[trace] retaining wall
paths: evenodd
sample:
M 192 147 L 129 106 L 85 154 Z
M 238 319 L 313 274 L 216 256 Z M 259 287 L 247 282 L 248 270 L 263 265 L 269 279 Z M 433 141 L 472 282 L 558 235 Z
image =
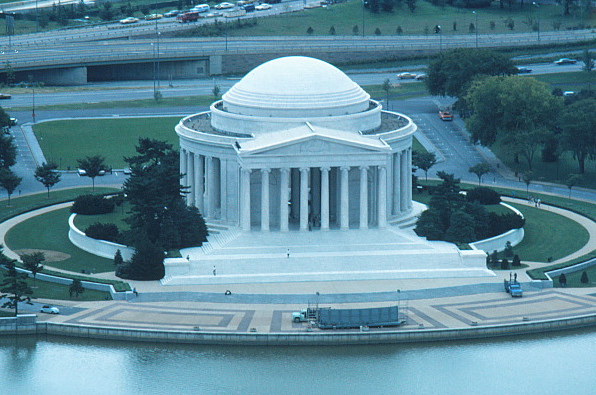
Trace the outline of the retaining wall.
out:
M 74 219 L 77 215 L 72 213 L 69 219 L 69 240 L 77 247 L 94 255 L 110 259 L 113 259 L 117 250 L 121 251 L 122 258 L 126 261 L 130 260 L 134 252 L 134 248 L 123 245 L 103 240 L 99 240 L 88 237 L 74 225 Z
M 459 340 L 540 333 L 596 326 L 596 314 L 580 316 L 531 322 L 523 320 L 519 323 L 487 326 L 472 326 L 464 328 L 442 329 L 426 329 L 379 331 L 335 332 L 271 333 L 220 333 L 193 331 L 148 330 L 127 328 L 99 327 L 49 322 L 38 322 L 36 331 L 29 330 L 28 333 L 96 339 L 152 342 L 163 343 L 186 343 L 212 345 L 267 345 L 271 346 L 292 345 L 344 345 L 406 343 Z M 23 331 L 19 325 L 19 333 L 27 334 Z
M 488 253 L 490 253 L 495 250 L 498 252 L 504 251 L 507 241 L 509 241 L 513 247 L 519 244 L 523 240 L 525 233 L 523 227 L 518 229 L 514 229 L 499 235 L 472 243 L 468 243 L 473 249 L 482 250 Z M 511 205 L 501 202 L 500 204 L 523 218 L 524 218 L 522 213 Z

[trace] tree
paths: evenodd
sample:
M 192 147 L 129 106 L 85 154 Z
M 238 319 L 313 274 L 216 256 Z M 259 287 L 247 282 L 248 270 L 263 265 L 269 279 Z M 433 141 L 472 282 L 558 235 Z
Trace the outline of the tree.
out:
M 445 240 L 450 242 L 459 243 L 468 243 L 476 240 L 476 235 L 474 231 L 474 220 L 472 216 L 462 211 L 459 211 L 452 214 L 450 221 L 450 225 L 445 234 Z
M 385 79 L 382 85 L 382 89 L 386 92 L 386 96 L 387 110 L 389 107 L 389 93 L 392 87 L 391 83 L 389 79 Z
M 0 168 L 0 186 L 6 190 L 8 197 L 8 206 L 10 206 L 10 199 L 12 194 L 15 190 L 20 184 L 22 180 L 22 177 L 18 177 L 13 171 L 8 168 Z
M 215 100 L 219 99 L 220 91 L 221 93 L 220 87 L 216 84 L 215 84 L 212 90 L 212 94 L 213 94 Z
M 449 96 L 460 98 L 464 97 L 470 85 L 475 78 L 482 75 L 487 76 L 498 76 L 515 74 L 517 71 L 512 62 L 507 56 L 492 50 L 480 49 L 459 48 L 442 52 L 437 58 L 429 63 L 426 82 L 429 91 L 432 95 Z
M 13 126 L 9 115 L 0 107 L 0 129 L 2 129 L 9 126 Z M 7 135 L 3 137 L 12 137 L 9 135 Z
M 425 178 L 427 182 L 427 174 L 431 167 L 437 163 L 437 158 L 435 153 L 431 152 L 425 152 L 421 153 L 417 151 L 414 151 L 412 157 L 412 165 L 417 168 L 423 170 L 425 173 Z
M 114 256 L 114 266 L 117 268 L 124 263 L 124 262 L 120 249 L 117 249 L 117 250 Z
M 30 271 L 33 276 L 34 280 L 34 287 L 36 282 L 36 275 L 43 270 L 44 266 L 42 264 L 45 260 L 45 254 L 42 252 L 34 252 L 32 253 L 19 255 L 25 269 Z
M 86 175 L 92 179 L 92 190 L 94 190 L 94 179 L 98 176 L 104 174 L 109 169 L 105 164 L 105 158 L 100 155 L 95 155 L 93 156 L 87 156 L 86 158 L 77 160 L 79 168 L 85 171 Z
M 507 241 L 503 252 L 506 257 L 511 257 L 514 255 L 513 251 L 513 247 L 510 241 Z
M 529 192 L 529 186 L 533 180 L 533 178 L 534 176 L 532 171 L 527 171 L 522 174 L 522 179 L 523 181 L 526 185 L 526 189 L 527 195 Z
M 567 282 L 566 276 L 563 272 L 559 277 L 559 282 L 561 286 L 561 287 L 565 287 Z
M 519 255 L 515 254 L 513 257 L 512 264 L 513 267 L 520 267 L 521 265 L 521 261 Z
M 478 179 L 479 187 L 481 184 L 482 176 L 490 172 L 490 167 L 491 166 L 486 163 L 479 163 L 469 168 L 468 172 L 473 173 L 477 175 Z
M 5 268 L 7 269 L 4 275 L 4 279 L 0 285 L 1 286 L 0 290 L 3 294 L 0 295 L 0 299 L 8 297 L 8 300 L 0 307 L 5 308 L 15 308 L 15 317 L 18 316 L 18 304 L 21 302 L 25 302 L 30 303 L 33 292 L 26 282 L 27 274 L 18 272 L 16 269 L 16 260 L 6 258 L 2 252 L 2 254 Z
M 466 127 L 471 133 L 472 141 L 487 146 L 491 146 L 498 140 L 514 153 L 521 154 L 526 160 L 530 171 L 536 153 L 553 134 L 555 123 L 563 107 L 562 99 L 552 95 L 547 85 L 534 79 L 515 76 L 489 77 L 473 82 L 465 99 L 472 115 L 466 119 Z
M 44 185 L 47 189 L 48 195 L 49 199 L 50 188 L 57 184 L 61 179 L 61 175 L 56 170 L 58 166 L 54 163 L 44 163 L 40 166 L 37 166 L 34 175 L 36 180 Z
M 501 269 L 504 270 L 508 269 L 509 265 L 509 262 L 507 258 L 503 258 L 501 262 Z
M 587 272 L 584 270 L 582 273 L 580 280 L 581 283 L 584 284 L 588 284 L 589 282 L 589 278 Z
M 14 138 L 10 135 L 0 132 L 0 168 L 8 168 L 12 166 L 16 163 L 17 148 L 14 142 Z M 1 113 L 4 111 L 0 109 L 0 129 L 5 125 L 2 125 L 2 118 Z
M 568 187 L 569 191 L 569 195 L 568 197 L 570 200 L 571 196 L 571 191 L 574 186 L 581 180 L 582 176 L 578 174 L 570 174 L 568 178 L 566 179 L 565 184 Z
M 596 114 L 596 99 L 592 98 L 587 99 L 578 101 L 565 107 L 562 113 L 561 120 L 561 139 L 564 147 L 572 152 L 573 156 L 578 162 L 578 174 L 584 174 L 585 170 L 585 160 L 596 157 L 596 119 L 593 114 Z
M 594 54 L 586 49 L 585 49 L 582 54 L 582 62 L 585 64 L 582 66 L 582 70 L 588 73 L 589 73 L 593 70 L 595 65 Z
M 70 297 L 73 297 L 73 294 L 77 299 L 80 294 L 84 293 L 85 289 L 82 284 L 81 280 L 77 279 L 73 279 L 72 282 L 69 287 L 69 293 Z
M 124 159 L 130 166 L 132 174 L 124 183 L 124 192 L 130 205 L 130 215 L 125 221 L 131 226 L 125 237 L 131 246 L 135 246 L 135 253 L 124 273 L 132 278 L 141 279 L 155 279 L 163 277 L 163 252 L 168 250 L 201 245 L 206 239 L 208 232 L 203 218 L 195 207 L 187 207 L 183 198 L 186 188 L 180 185 L 179 154 L 168 143 L 151 139 L 141 138 L 137 147 L 137 155 Z

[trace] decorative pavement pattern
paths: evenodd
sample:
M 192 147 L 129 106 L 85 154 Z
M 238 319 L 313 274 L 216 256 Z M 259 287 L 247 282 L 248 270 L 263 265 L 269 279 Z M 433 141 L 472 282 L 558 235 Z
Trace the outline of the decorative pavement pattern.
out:
M 308 327 L 308 323 L 293 323 L 290 314 L 305 306 L 296 304 L 294 309 L 286 305 L 255 305 L 179 302 L 141 303 L 112 302 L 96 308 L 90 308 L 70 316 L 52 317 L 51 321 L 64 323 L 102 327 L 144 329 L 149 330 L 202 331 L 228 333 L 244 333 L 248 332 L 269 333 L 280 333 L 304 332 Z M 461 328 L 476 325 L 494 325 L 507 324 L 592 314 L 596 314 L 596 298 L 592 295 L 579 295 L 551 289 L 542 291 L 527 293 L 521 298 L 512 298 L 504 292 L 420 300 L 401 301 L 400 305 L 405 315 L 406 322 L 400 330 L 421 329 Z M 395 330 L 395 328 L 370 328 L 371 331 Z M 373 304 L 377 306 L 386 306 L 391 304 L 386 302 Z M 350 304 L 355 308 L 364 306 L 360 304 Z M 344 303 L 340 307 L 348 307 Z

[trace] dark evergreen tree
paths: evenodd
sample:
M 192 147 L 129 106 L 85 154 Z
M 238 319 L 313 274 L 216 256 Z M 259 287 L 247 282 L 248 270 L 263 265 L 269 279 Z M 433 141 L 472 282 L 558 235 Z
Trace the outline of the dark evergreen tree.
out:
M 84 293 L 85 289 L 82 284 L 81 280 L 77 279 L 73 279 L 72 282 L 69 287 L 69 293 L 70 297 L 74 297 L 78 298 L 80 294 Z
M 20 258 L 23 263 L 24 268 L 30 271 L 34 279 L 34 286 L 36 282 L 36 275 L 44 269 L 43 263 L 45 262 L 45 253 L 37 251 L 39 252 L 35 252 L 28 254 L 24 254 L 20 255 Z
M 589 283 L 589 279 L 588 275 L 586 271 L 583 271 L 580 280 L 582 284 L 587 284 Z
M 17 148 L 15 142 L 14 144 L 14 139 L 11 135 L 0 132 L 0 168 L 8 168 L 12 166 L 16 163 Z M 0 107 L 0 124 L 1 126 L 2 112 L 3 112 Z
M 513 257 L 512 264 L 512 266 L 516 267 L 520 267 L 521 265 L 521 261 L 519 255 L 515 254 Z
M 445 234 L 445 241 L 456 243 L 466 243 L 476 241 L 476 235 L 474 231 L 474 220 L 472 216 L 462 211 L 458 211 L 453 213 L 450 219 L 450 225 Z
M 0 253 L 2 256 L 2 262 L 6 269 L 4 273 L 4 279 L 0 285 L 0 298 L 5 298 L 9 299 L 0 307 L 5 308 L 15 308 L 15 317 L 18 316 L 18 304 L 21 302 L 25 302 L 31 304 L 31 295 L 34 293 L 26 282 L 27 274 L 18 272 L 16 269 L 16 260 L 7 258 L 0 249 Z

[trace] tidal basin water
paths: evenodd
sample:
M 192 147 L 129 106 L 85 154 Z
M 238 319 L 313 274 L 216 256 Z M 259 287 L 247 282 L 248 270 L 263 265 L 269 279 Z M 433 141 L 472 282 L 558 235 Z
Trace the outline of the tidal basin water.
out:
M 336 347 L 227 347 L 112 342 L 53 337 L 0 337 L 0 394 L 8 394 L 300 394 L 596 394 L 596 330 L 579 331 L 528 337 L 442 343 Z

